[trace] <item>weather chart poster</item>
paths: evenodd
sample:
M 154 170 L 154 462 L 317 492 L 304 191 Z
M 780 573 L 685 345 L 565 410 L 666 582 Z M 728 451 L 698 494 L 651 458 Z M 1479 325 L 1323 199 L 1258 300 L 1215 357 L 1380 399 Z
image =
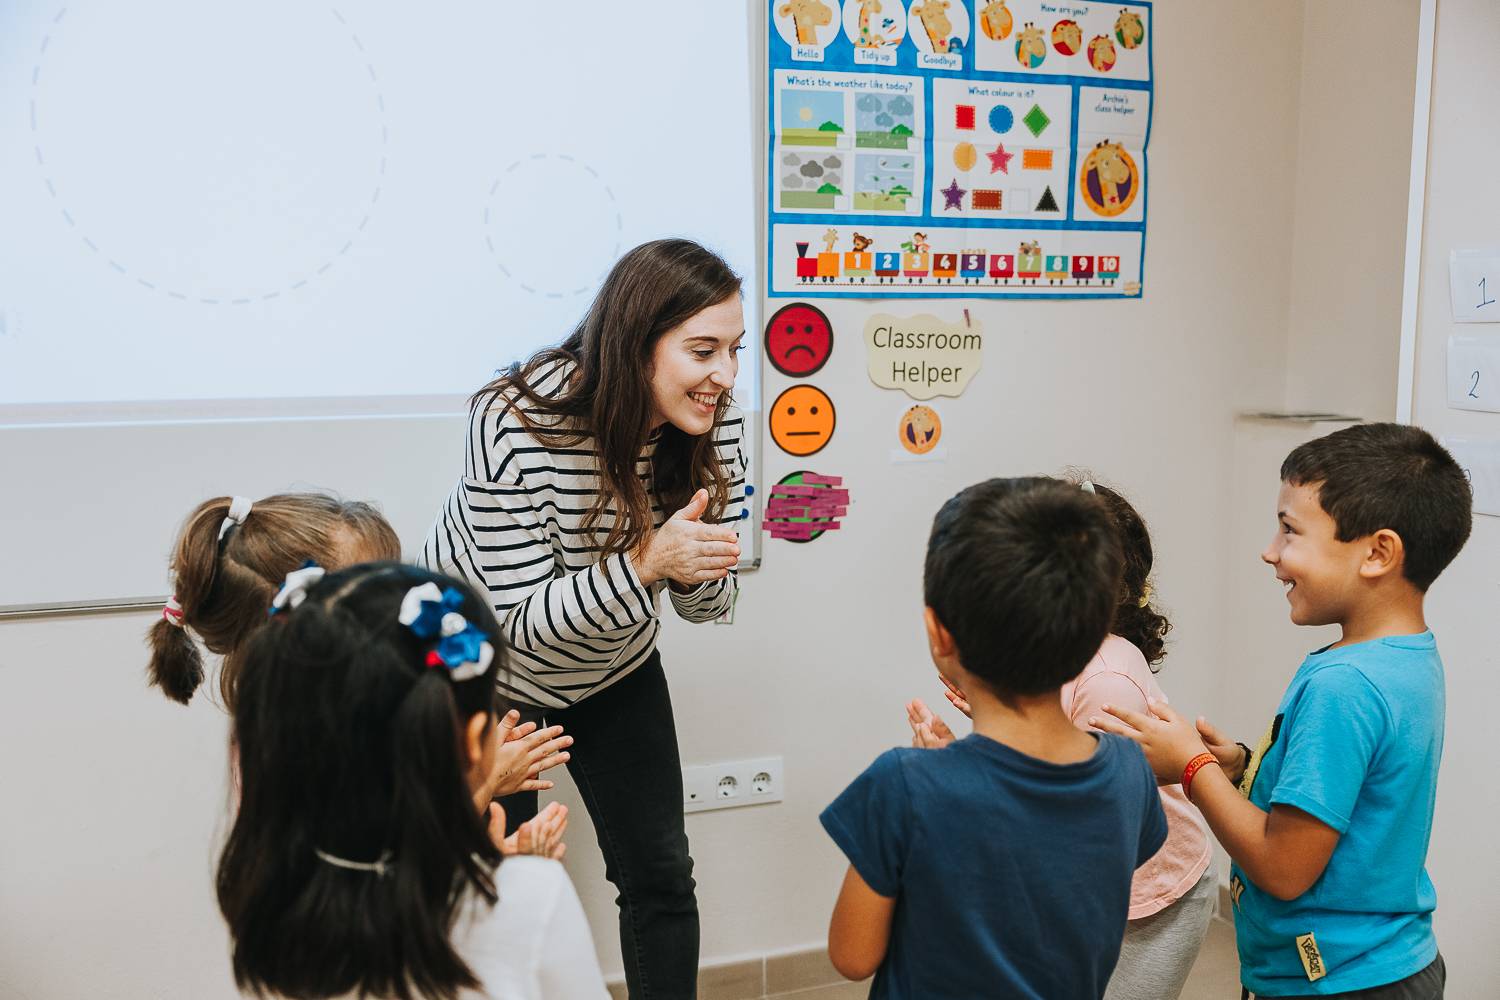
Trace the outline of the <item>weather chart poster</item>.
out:
M 1140 296 L 1146 229 L 1147 148 L 1153 102 L 1151 3 L 1055 3 L 1027 0 L 774 0 L 769 4 L 768 243 L 770 296 L 866 297 L 891 295 L 1110 298 Z

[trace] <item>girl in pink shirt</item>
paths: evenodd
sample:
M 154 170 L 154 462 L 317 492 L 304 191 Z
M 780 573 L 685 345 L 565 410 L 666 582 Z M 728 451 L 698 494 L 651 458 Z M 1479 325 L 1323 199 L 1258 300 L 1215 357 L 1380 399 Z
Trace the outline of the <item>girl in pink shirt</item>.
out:
M 1127 925 L 1119 959 L 1104 1000 L 1176 1000 L 1203 942 L 1213 909 L 1215 882 L 1210 867 L 1212 848 L 1197 810 L 1187 800 L 1179 784 L 1159 788 L 1170 832 L 1162 849 L 1135 872 Z M 1089 730 L 1088 717 L 1101 715 L 1103 704 L 1126 706 L 1145 714 L 1148 701 L 1168 702 L 1153 673 L 1165 654 L 1163 638 L 1172 626 L 1153 606 L 1149 578 L 1154 556 L 1146 525 L 1132 506 L 1115 490 L 1083 480 L 1080 487 L 1097 495 L 1112 515 L 1125 553 L 1124 590 L 1111 634 L 1076 679 L 1063 686 L 1060 693 L 1064 709 L 1078 728 Z M 916 746 L 939 747 L 954 739 L 952 731 L 917 698 L 907 705 Z M 967 716 L 970 712 L 962 691 L 950 688 L 946 697 Z

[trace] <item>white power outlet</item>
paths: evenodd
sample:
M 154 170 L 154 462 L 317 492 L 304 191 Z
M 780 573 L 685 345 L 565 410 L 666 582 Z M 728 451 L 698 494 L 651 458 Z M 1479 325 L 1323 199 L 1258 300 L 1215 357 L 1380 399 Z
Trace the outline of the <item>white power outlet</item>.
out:
M 783 801 L 783 761 L 780 756 L 683 767 L 684 811 L 688 813 Z

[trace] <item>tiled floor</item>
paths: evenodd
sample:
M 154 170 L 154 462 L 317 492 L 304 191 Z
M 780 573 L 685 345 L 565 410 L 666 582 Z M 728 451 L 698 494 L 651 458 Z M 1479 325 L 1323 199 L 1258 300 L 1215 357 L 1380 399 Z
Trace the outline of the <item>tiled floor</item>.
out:
M 1240 994 L 1238 975 L 1239 969 L 1232 924 L 1215 918 L 1211 923 L 1207 938 L 1179 1000 L 1237 1000 Z M 764 994 L 767 1000 L 862 1000 L 868 995 L 869 983 L 844 982 L 782 992 Z M 751 995 L 734 989 L 735 984 L 724 982 L 704 983 L 701 993 L 703 997 L 732 995 L 739 997 Z M 787 965 L 792 977 L 801 974 L 809 975 L 821 971 L 810 966 L 826 964 L 826 957 L 820 962 L 799 956 L 799 961 Z M 622 986 L 611 986 L 611 996 L 624 999 L 625 992 Z M 805 970 L 796 966 L 809 965 Z

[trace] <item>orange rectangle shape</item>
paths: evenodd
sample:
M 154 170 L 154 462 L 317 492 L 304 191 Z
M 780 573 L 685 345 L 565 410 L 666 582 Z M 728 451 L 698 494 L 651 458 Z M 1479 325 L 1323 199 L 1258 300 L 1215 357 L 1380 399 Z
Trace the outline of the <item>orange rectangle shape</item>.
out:
M 983 189 L 977 189 L 972 192 L 972 207 L 975 209 L 1002 210 L 1002 194 L 1001 190 Z
M 1023 169 L 1030 170 L 1051 170 L 1053 166 L 1053 149 L 1025 149 L 1022 156 L 1023 162 Z

